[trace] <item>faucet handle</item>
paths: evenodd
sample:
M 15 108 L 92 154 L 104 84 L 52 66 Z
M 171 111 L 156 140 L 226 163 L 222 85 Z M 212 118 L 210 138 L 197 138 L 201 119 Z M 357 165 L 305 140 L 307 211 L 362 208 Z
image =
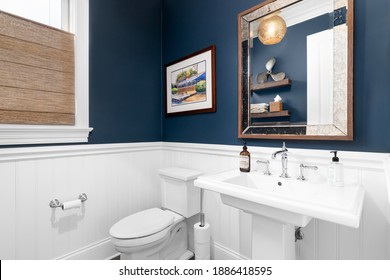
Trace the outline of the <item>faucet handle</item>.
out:
M 287 151 L 288 151 L 288 148 L 287 150 L 286 145 L 284 141 L 283 143 L 282 150 Z
M 264 175 L 271 175 L 269 168 L 269 164 L 270 164 L 269 160 L 257 160 L 256 162 L 258 165 L 263 164 L 267 165 L 266 166 L 266 171 L 264 171 Z
M 305 181 L 306 179 L 303 174 L 303 170 L 306 169 L 318 170 L 318 167 L 313 165 L 312 166 L 303 164 L 302 162 L 299 167 L 300 167 L 300 174 L 298 178 L 296 179 L 298 180 Z

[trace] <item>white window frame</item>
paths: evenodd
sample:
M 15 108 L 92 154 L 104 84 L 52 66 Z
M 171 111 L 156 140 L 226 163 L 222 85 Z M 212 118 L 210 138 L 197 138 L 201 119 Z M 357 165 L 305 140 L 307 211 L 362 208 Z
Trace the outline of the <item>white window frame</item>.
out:
M 69 0 L 69 13 L 70 17 L 69 27 L 69 31 L 75 34 L 75 100 L 76 104 L 75 117 L 75 126 L 44 125 L 24 125 L 0 124 L 0 145 L 46 144 L 51 143 L 75 143 L 88 142 L 88 137 L 93 128 L 89 128 L 89 0 Z

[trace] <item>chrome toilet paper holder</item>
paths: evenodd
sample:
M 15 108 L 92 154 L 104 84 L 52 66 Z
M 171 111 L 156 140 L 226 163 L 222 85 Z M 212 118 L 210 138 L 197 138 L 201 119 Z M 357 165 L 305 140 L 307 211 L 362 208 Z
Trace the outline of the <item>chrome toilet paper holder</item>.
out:
M 56 208 L 61 207 L 63 206 L 63 202 L 62 204 L 58 199 L 55 199 L 50 201 L 49 206 L 52 208 Z M 88 198 L 86 194 L 84 193 L 83 193 L 79 195 L 78 199 L 82 201 L 80 202 L 85 202 Z

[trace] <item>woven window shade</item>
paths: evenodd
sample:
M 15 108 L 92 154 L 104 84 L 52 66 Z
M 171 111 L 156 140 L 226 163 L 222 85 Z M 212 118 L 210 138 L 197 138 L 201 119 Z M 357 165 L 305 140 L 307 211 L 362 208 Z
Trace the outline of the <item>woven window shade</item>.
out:
M 15 16 L 0 11 L 0 123 L 7 124 L 52 125 L 75 125 L 75 93 L 74 62 L 74 35 L 54 28 Z

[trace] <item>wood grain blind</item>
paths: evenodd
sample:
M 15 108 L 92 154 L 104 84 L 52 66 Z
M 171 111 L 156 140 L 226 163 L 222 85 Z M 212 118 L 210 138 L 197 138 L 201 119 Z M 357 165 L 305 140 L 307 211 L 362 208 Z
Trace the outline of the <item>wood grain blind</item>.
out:
M 5 124 L 59 125 L 75 125 L 75 94 L 74 35 L 60 30 L 0 11 L 0 123 Z

